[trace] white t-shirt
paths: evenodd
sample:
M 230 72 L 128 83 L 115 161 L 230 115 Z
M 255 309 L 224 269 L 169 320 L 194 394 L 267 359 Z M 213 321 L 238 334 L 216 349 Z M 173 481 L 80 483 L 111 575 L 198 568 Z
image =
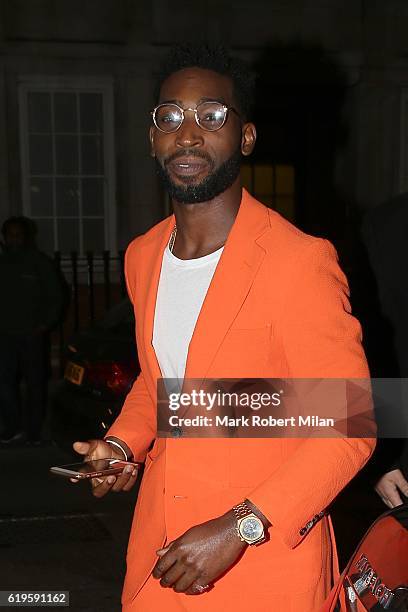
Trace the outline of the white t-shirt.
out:
M 178 258 L 166 247 L 164 252 L 156 302 L 153 333 L 153 345 L 161 371 L 163 377 L 183 379 L 185 371 L 188 349 L 198 316 L 218 262 L 223 251 L 223 247 L 208 255 L 196 259 L 182 260 Z

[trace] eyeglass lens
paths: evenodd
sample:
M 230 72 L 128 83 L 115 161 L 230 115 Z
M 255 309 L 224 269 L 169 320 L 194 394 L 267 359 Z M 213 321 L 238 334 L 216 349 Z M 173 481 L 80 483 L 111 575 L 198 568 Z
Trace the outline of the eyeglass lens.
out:
M 221 128 L 225 120 L 226 112 L 225 108 L 221 103 L 215 102 L 205 102 L 198 105 L 196 109 L 196 113 L 197 121 L 200 127 L 208 131 L 214 131 Z M 168 133 L 176 131 L 183 122 L 183 113 L 181 108 L 174 104 L 163 104 L 156 108 L 155 115 L 155 121 L 158 128 L 163 131 Z

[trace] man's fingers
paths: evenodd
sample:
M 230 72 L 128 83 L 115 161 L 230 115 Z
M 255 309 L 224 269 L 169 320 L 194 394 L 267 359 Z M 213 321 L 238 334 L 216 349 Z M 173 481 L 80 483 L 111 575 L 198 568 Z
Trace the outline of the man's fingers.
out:
M 392 509 L 394 507 L 393 505 L 388 498 L 381 496 L 381 498 L 385 505 Z
M 374 488 L 383 501 L 389 508 L 393 508 L 402 503 L 402 501 L 398 492 L 397 486 L 393 483 L 389 481 L 380 481 L 381 484 L 378 485 Z
M 387 473 L 380 479 L 375 487 L 376 491 L 387 506 L 393 508 L 402 504 L 403 503 L 399 491 L 405 494 L 404 490 L 408 491 L 408 484 L 402 473 L 398 468 Z
M 75 451 L 84 456 L 85 456 L 85 460 L 92 460 L 102 458 L 111 457 L 111 448 L 102 440 L 94 439 L 86 441 L 77 441 L 73 443 L 73 447 Z M 108 447 L 109 451 L 106 451 L 106 447 Z
M 399 470 L 395 477 L 395 482 L 397 486 L 403 494 L 407 497 L 408 497 L 408 482 L 405 478 L 400 470 Z
M 116 481 L 116 477 L 112 475 L 111 476 L 105 477 L 102 482 L 91 485 L 93 486 L 92 492 L 93 496 L 98 498 L 102 497 L 111 490 Z M 93 481 L 97 479 L 92 479 Z
M 155 566 L 152 573 L 153 577 L 158 579 L 162 577 L 170 568 L 176 561 L 176 558 L 174 554 L 172 554 L 171 550 L 168 550 L 158 561 Z
M 96 477 L 92 478 L 91 479 L 91 485 L 95 487 L 104 482 L 104 478 Z
M 112 490 L 116 492 L 122 491 L 127 491 L 131 489 L 135 483 L 137 479 L 138 472 L 138 468 L 130 465 L 129 465 L 124 468 L 122 473 L 116 477 L 116 482 L 112 488 Z
M 96 477 L 91 479 L 94 497 L 101 497 L 111 490 L 115 492 L 124 491 L 129 491 L 134 485 L 137 479 L 138 469 L 131 466 L 126 466 L 125 470 L 120 475 L 112 475 L 101 477 Z
M 82 455 L 87 455 L 91 446 L 89 442 L 77 441 L 73 443 L 73 449 L 78 453 Z
M 185 568 L 181 564 L 176 562 L 166 572 L 162 577 L 160 581 L 160 585 L 165 588 L 171 587 L 172 586 L 181 579 L 185 572 Z
M 195 573 L 187 572 L 182 574 L 180 578 L 173 585 L 173 590 L 178 593 L 187 593 L 189 590 L 191 594 L 198 594 L 202 591 L 197 590 L 195 586 L 198 582 L 198 577 Z
M 202 580 L 200 578 L 200 582 L 196 581 L 195 580 L 191 586 L 186 590 L 185 591 L 186 595 L 200 595 L 205 592 L 206 592 L 212 588 L 212 585 L 208 584 L 201 584 Z
M 135 484 L 137 480 L 138 474 L 138 469 L 134 469 L 130 475 L 127 482 L 124 485 L 122 490 L 126 492 L 132 489 L 132 488 Z
M 156 553 L 159 557 L 161 557 L 165 555 L 168 551 L 170 546 L 169 544 L 168 546 L 162 549 L 157 550 Z
M 388 492 L 387 497 L 389 504 L 386 505 L 388 505 L 392 508 L 393 508 L 403 503 L 398 491 L 397 487 L 395 485 L 392 490 Z

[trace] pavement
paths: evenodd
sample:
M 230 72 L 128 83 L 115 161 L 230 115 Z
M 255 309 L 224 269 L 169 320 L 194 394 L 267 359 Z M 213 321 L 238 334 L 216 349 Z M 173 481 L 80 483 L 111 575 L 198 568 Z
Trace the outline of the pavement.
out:
M 0 446 L 0 464 L 3 484 L 0 505 L 0 554 L 1 560 L 0 591 L 18 590 L 31 591 L 35 590 L 70 591 L 70 610 L 77 612 L 121 612 L 120 595 L 124 577 L 126 547 L 137 491 L 126 493 L 111 494 L 100 500 L 93 498 L 88 482 L 74 484 L 64 478 L 49 474 L 49 466 L 71 463 L 74 457 L 48 442 L 42 447 L 29 447 L 22 445 Z M 48 609 L 61 609 L 54 606 Z

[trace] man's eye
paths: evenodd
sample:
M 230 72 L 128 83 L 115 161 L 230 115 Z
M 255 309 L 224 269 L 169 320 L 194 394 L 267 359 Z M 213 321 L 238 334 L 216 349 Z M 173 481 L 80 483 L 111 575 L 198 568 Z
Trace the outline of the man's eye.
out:
M 205 115 L 201 117 L 201 121 L 206 122 L 219 122 L 222 118 L 222 114 L 218 112 L 209 112 L 204 114 Z
M 180 115 L 176 113 L 168 113 L 170 114 L 163 115 L 160 117 L 160 121 L 164 123 L 178 123 L 180 120 Z

